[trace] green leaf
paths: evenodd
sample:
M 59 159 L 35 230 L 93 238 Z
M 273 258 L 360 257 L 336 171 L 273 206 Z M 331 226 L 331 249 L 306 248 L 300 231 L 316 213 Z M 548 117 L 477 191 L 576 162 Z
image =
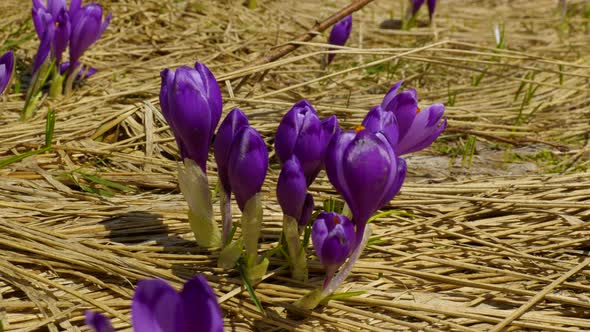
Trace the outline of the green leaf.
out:
M 54 111 L 50 109 L 47 114 L 46 120 L 45 139 L 45 145 L 44 147 L 48 148 L 52 146 L 52 142 L 54 133 L 55 123 L 56 120 Z
M 240 275 L 244 284 L 244 286 L 248 292 L 253 302 L 262 314 L 265 314 L 265 312 L 261 302 L 260 301 L 257 297 L 253 288 L 248 279 L 244 270 L 244 266 L 242 258 L 238 263 L 238 269 L 240 273 Z
M 335 300 L 344 299 L 357 296 L 362 295 L 366 293 L 366 291 L 351 291 L 353 292 L 335 293 L 324 298 L 320 303 L 322 304 L 326 303 L 331 300 Z
M 49 149 L 49 147 L 43 147 L 45 148 L 30 151 L 17 155 L 10 157 L 0 161 L 0 168 L 2 168 L 13 163 L 20 161 L 26 158 L 37 154 L 41 154 L 47 152 Z
M 104 186 L 123 191 L 132 191 L 133 189 L 124 185 L 106 180 L 99 177 L 81 172 L 77 172 L 83 177 L 87 180 Z

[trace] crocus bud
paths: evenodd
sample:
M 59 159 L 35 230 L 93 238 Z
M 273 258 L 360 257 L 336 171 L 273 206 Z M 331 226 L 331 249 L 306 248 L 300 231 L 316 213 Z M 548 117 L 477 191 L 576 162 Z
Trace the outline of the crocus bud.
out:
M 437 1 L 437 0 L 428 0 L 427 4 L 429 13 L 429 18 L 431 22 L 434 15 L 436 7 Z
M 13 51 L 8 51 L 0 57 L 0 96 L 6 90 L 11 81 L 15 66 L 15 59 Z
M 392 146 L 381 132 L 374 133 L 361 128 L 358 132 L 345 132 L 331 142 L 326 157 L 326 169 L 329 180 L 341 194 L 352 212 L 353 220 L 357 227 L 357 245 L 362 240 L 362 236 L 367 221 L 384 203 L 389 201 L 397 193 L 394 189 L 398 187 L 402 175 L 398 174 L 398 160 Z
M 328 43 L 334 45 L 340 46 L 344 46 L 349 37 L 351 33 L 352 29 L 352 14 L 344 18 L 335 24 L 332 29 L 329 36 Z M 330 54 L 328 57 L 328 64 L 331 63 L 335 55 L 336 54 Z
M 320 261 L 326 268 L 328 274 L 332 274 L 342 265 L 353 249 L 355 242 L 355 233 L 353 223 L 345 216 L 332 212 L 321 212 L 313 223 L 311 235 L 316 255 Z
M 233 141 L 240 129 L 249 126 L 249 122 L 245 114 L 240 109 L 235 108 L 228 114 L 222 122 L 217 132 L 214 144 L 214 155 L 218 170 L 219 179 L 226 193 L 231 193 L 231 189 L 228 178 L 228 165 L 230 149 Z
M 318 119 L 317 113 L 311 104 L 306 100 L 301 100 L 294 105 L 289 112 L 285 114 L 278 127 L 275 139 L 275 149 L 280 162 L 284 163 L 295 154 L 303 169 L 308 186 L 312 183 L 323 166 L 327 146 L 332 136 L 339 130 L 337 120 L 333 117 L 327 119 L 322 122 Z
M 160 279 L 143 280 L 138 283 L 132 302 L 131 312 L 134 331 L 186 332 L 198 331 L 211 332 L 223 332 L 223 320 L 221 311 L 215 294 L 203 276 L 198 275 L 187 281 L 180 294 L 166 282 Z M 114 331 L 108 319 L 101 314 L 92 312 L 86 312 L 86 323 L 96 332 L 107 332 Z
M 214 76 L 205 65 L 197 62 L 194 69 L 187 66 L 183 66 L 174 71 L 167 69 L 161 72 L 161 78 L 160 103 L 163 114 L 170 126 L 177 141 L 182 159 L 189 158 L 196 162 L 205 173 L 210 143 L 215 129 L 220 119 L 222 111 L 222 104 L 221 93 Z
M 293 156 L 284 163 L 278 179 L 276 192 L 278 201 L 284 214 L 293 218 L 298 221 L 302 215 L 303 208 L 306 198 L 307 185 L 303 170 L 296 156 Z
M 243 211 L 247 202 L 257 193 L 260 191 L 266 175 L 268 166 L 268 151 L 265 142 L 258 132 L 253 128 L 248 126 L 241 129 L 237 134 L 232 143 L 229 154 L 228 167 L 228 178 L 230 186 L 235 195 L 239 208 Z
M 103 22 L 103 10 L 100 4 L 96 3 L 90 3 L 81 7 L 81 0 L 72 0 L 69 11 L 71 23 L 70 46 L 69 55 L 70 53 L 70 63 L 75 65 L 81 57 L 84 52 L 101 37 L 109 24 L 112 17 L 110 12 Z M 75 69 L 72 66 L 71 70 Z
M 424 0 L 410 0 L 411 15 L 414 16 L 415 16 L 423 4 L 424 2 Z
M 382 112 L 390 112 L 394 114 L 396 119 L 399 132 L 398 141 L 394 148 L 397 155 L 402 155 L 421 150 L 431 145 L 445 129 L 448 121 L 445 119 L 440 123 L 445 110 L 444 104 L 435 104 L 422 110 L 418 107 L 417 92 L 413 89 L 409 89 L 398 93 L 398 89 L 392 89 L 385 97 L 381 105 Z

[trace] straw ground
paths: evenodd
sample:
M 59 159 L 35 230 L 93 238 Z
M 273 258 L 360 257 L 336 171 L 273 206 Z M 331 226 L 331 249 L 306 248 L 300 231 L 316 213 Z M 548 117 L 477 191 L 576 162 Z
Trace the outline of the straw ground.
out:
M 161 277 L 178 287 L 196 272 L 205 274 L 218 295 L 229 331 L 327 330 L 512 331 L 590 331 L 590 171 L 589 13 L 584 0 L 571 0 L 563 22 L 554 0 L 451 0 L 440 3 L 435 26 L 404 31 L 378 28 L 383 21 L 401 16 L 402 1 L 375 1 L 356 13 L 352 38 L 330 67 L 322 70 L 319 59 L 326 53 L 326 32 L 272 63 L 251 66 L 265 52 L 290 43 L 315 24 L 346 6 L 346 1 L 259 1 L 259 8 L 249 11 L 237 1 L 188 1 L 124 0 L 100 2 L 115 16 L 106 34 L 86 55 L 83 61 L 101 70 L 68 98 L 43 101 L 35 118 L 25 124 L 18 120 L 25 96 L 14 90 L 0 100 L 0 156 L 4 159 L 44 146 L 45 114 L 54 109 L 57 119 L 51 150 L 0 168 L 0 319 L 6 331 L 84 331 L 83 312 L 88 309 L 106 312 L 118 330 L 130 330 L 130 299 L 138 279 Z M 159 70 L 197 62 L 207 63 L 224 89 L 224 112 L 240 106 L 269 143 L 272 163 L 265 186 L 263 250 L 274 247 L 280 232 L 281 213 L 273 194 L 279 169 L 272 150 L 273 134 L 281 117 L 297 99 L 308 98 L 323 116 L 338 114 L 343 128 L 353 128 L 399 78 L 418 90 L 422 107 L 438 101 L 447 104 L 448 128 L 440 140 L 424 152 L 408 157 L 410 173 L 403 190 L 373 223 L 373 236 L 362 258 L 339 292 L 361 292 L 331 302 L 313 311 L 293 313 L 293 302 L 322 281 L 321 267 L 310 251 L 310 282 L 303 284 L 290 279 L 283 261 L 274 259 L 266 279 L 255 288 L 265 310 L 258 311 L 237 273 L 216 268 L 217 252 L 197 248 L 186 221 L 187 207 L 176 185 L 177 148 L 158 106 Z M 1 1 L 0 46 L 16 49 L 19 73 L 26 73 L 38 45 L 24 0 Z M 338 197 L 323 173 L 311 189 L 318 201 Z M 493 30 L 495 23 L 503 31 L 506 48 L 497 47 Z M 216 183 L 214 163 L 209 164 L 210 183 Z M 19 74 L 24 89 L 28 77 Z

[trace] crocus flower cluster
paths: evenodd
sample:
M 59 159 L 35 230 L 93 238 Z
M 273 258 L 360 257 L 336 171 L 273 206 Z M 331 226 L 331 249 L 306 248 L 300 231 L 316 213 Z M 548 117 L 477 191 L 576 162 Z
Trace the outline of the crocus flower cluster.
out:
M 328 145 L 333 137 L 339 134 L 340 130 L 337 119 L 334 115 L 321 121 L 314 107 L 306 100 L 300 100 L 284 116 L 278 127 L 275 139 L 275 147 L 276 153 L 283 166 L 277 185 L 277 199 L 284 213 L 283 228 L 294 278 L 303 280 L 307 277 L 305 257 L 305 252 L 300 245 L 300 235 L 307 224 L 313 212 L 314 203 L 312 195 L 307 194 L 307 189 L 324 166 L 325 157 Z
M 346 44 L 346 42 L 350 36 L 352 29 L 352 14 L 344 18 L 338 22 L 334 25 L 331 31 L 328 39 L 328 43 L 333 45 L 342 46 Z M 327 63 L 330 64 L 335 56 L 335 54 L 329 54 Z
M 52 76 L 49 94 L 52 98 L 62 94 L 65 82 L 65 95 L 70 94 L 75 80 L 87 77 L 94 73 L 96 69 L 85 69 L 79 61 L 84 52 L 101 37 L 110 22 L 112 15 L 108 14 L 103 20 L 103 10 L 100 4 L 92 3 L 82 6 L 81 0 L 72 0 L 68 10 L 65 0 L 33 0 L 32 17 L 36 32 L 41 42 L 33 62 L 33 79 L 28 91 L 23 114 L 24 119 L 31 117 L 39 100 L 42 88 L 49 76 Z M 69 46 L 69 61 L 63 61 L 63 54 Z
M 13 51 L 8 51 L 0 57 L 0 97 L 9 85 L 14 71 L 15 65 L 15 59 Z
M 362 124 L 353 131 L 347 131 L 333 137 L 327 149 L 325 160 L 326 170 L 329 180 L 343 197 L 352 215 L 351 221 L 345 216 L 332 212 L 321 212 L 313 224 L 311 235 L 316 254 L 326 270 L 326 278 L 321 289 L 311 292 L 297 303 L 302 307 L 313 308 L 325 297 L 333 293 L 338 286 L 347 277 L 367 242 L 370 232 L 367 222 L 375 212 L 389 202 L 400 190 L 405 179 L 407 168 L 405 160 L 399 156 L 426 148 L 439 136 L 446 126 L 446 119 L 441 121 L 444 110 L 443 104 L 435 104 L 422 110 L 418 107 L 417 94 L 413 88 L 400 92 L 402 80 L 393 86 L 385 96 L 381 104 L 373 108 L 366 116 Z
M 208 284 L 206 278 L 200 274 L 186 282 L 180 293 L 162 279 L 143 280 L 139 282 L 133 296 L 131 310 L 133 330 L 144 332 L 191 332 L 195 331 L 212 332 L 222 332 L 224 328 L 222 313 L 216 297 L 212 289 Z M 90 311 L 86 311 L 86 324 L 96 332 L 115 332 L 109 319 L 101 313 Z
M 253 281 L 259 279 L 265 272 L 268 261 L 257 256 L 258 242 L 262 221 L 262 208 L 259 194 L 267 172 L 268 164 L 268 151 L 261 135 L 250 125 L 244 113 L 238 109 L 232 110 L 222 122 L 217 134 L 214 145 L 214 154 L 218 172 L 223 229 L 221 233 L 213 218 L 212 206 L 206 168 L 211 142 L 222 112 L 222 99 L 220 89 L 214 76 L 204 64 L 197 62 L 194 67 L 183 66 L 174 71 L 167 69 L 161 72 L 160 103 L 164 116 L 171 128 L 177 143 L 184 166 L 179 169 L 179 185 L 189 206 L 189 222 L 198 244 L 205 247 L 220 247 L 225 248 L 220 257 L 220 267 L 233 267 L 241 255 L 242 245 L 245 249 L 246 271 Z M 232 192 L 241 211 L 242 238 L 231 243 L 231 196 Z
M 368 221 L 376 211 L 384 206 L 400 191 L 406 175 L 406 162 L 400 156 L 427 148 L 445 129 L 447 121 L 442 119 L 445 107 L 438 103 L 420 110 L 416 93 L 414 89 L 401 90 L 402 80 L 391 87 L 380 104 L 374 107 L 355 130 L 342 132 L 334 115 L 321 121 L 313 106 L 306 99 L 295 103 L 280 121 L 274 141 L 276 154 L 282 165 L 276 189 L 277 199 L 283 211 L 283 238 L 293 278 L 301 280 L 307 279 L 306 253 L 302 236 L 313 214 L 314 202 L 307 189 L 324 168 L 330 181 L 343 198 L 352 218 L 333 212 L 321 212 L 311 227 L 311 236 L 317 256 L 326 269 L 326 278 L 323 287 L 302 306 L 313 307 L 324 297 L 331 294 L 351 271 L 355 261 L 359 258 L 369 236 Z M 185 166 L 179 169 L 179 185 L 189 205 L 189 221 L 198 244 L 207 247 L 221 247 L 219 267 L 231 268 L 242 258 L 241 265 L 250 281 L 255 283 L 264 275 L 269 263 L 268 258 L 258 256 L 258 245 L 262 224 L 262 209 L 260 193 L 269 163 L 266 143 L 259 133 L 250 125 L 247 116 L 239 109 L 233 109 L 222 122 L 214 142 L 214 157 L 217 164 L 223 231 L 221 236 L 213 216 L 206 167 L 213 133 L 221 117 L 222 107 L 221 93 L 213 74 L 200 62 L 193 67 L 183 66 L 174 71 L 167 69 L 162 72 L 160 102 L 164 116 L 169 123 L 179 148 Z M 241 212 L 241 237 L 235 240 L 231 231 L 231 202 L 232 192 Z

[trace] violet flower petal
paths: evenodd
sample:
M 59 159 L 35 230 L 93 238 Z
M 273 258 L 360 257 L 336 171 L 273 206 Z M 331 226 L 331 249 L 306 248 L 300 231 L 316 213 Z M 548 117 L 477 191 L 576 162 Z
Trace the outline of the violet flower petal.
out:
M 265 142 L 257 131 L 251 127 L 244 127 L 237 134 L 231 145 L 228 166 L 228 177 L 231 188 L 235 195 L 239 208 L 243 211 L 245 205 L 261 188 L 268 169 L 268 151 Z
M 352 15 L 348 15 L 334 25 L 331 31 L 328 39 L 328 43 L 334 45 L 343 46 L 346 42 L 350 36 L 352 29 Z M 336 54 L 329 54 L 328 59 L 328 64 L 332 62 L 332 61 Z
M 214 143 L 214 155 L 218 170 L 219 179 L 226 193 L 231 193 L 231 188 L 228 177 L 228 168 L 229 156 L 231 145 L 237 133 L 244 127 L 249 126 L 249 122 L 245 114 L 239 108 L 234 108 L 225 118 L 222 122 L 217 132 Z
M 114 332 L 114 330 L 109 319 L 104 315 L 98 312 L 87 310 L 85 313 L 85 321 L 87 325 L 91 327 L 95 332 Z
M 6 90 L 11 80 L 12 76 L 14 72 L 15 64 L 15 58 L 13 50 L 7 52 L 0 57 L 0 96 Z
M 134 331 L 157 332 L 189 332 L 187 331 L 179 330 L 178 325 L 182 326 L 179 313 L 182 307 L 182 301 L 181 297 L 173 287 L 163 280 L 159 279 L 141 280 L 138 284 L 132 302 L 132 318 Z
M 303 169 L 296 156 L 293 156 L 284 163 L 278 179 L 276 191 L 277 199 L 284 214 L 298 220 L 300 219 L 306 197 L 307 185 Z
M 184 315 L 183 319 L 184 325 L 182 331 L 189 332 L 195 331 L 212 332 L 223 332 L 224 325 L 222 313 L 215 294 L 207 282 L 206 278 L 200 274 L 187 281 L 180 294 L 184 311 Z

